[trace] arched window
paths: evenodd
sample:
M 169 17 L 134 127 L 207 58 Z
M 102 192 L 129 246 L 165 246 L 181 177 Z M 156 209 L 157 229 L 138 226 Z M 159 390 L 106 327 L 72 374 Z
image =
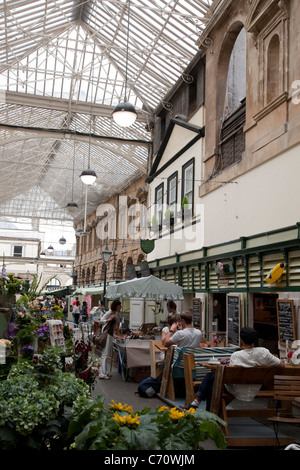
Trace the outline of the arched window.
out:
M 91 279 L 91 283 L 95 283 L 95 275 L 96 269 L 94 265 L 92 269 Z
M 122 260 L 118 260 L 117 266 L 116 279 L 123 279 L 123 265 Z
M 225 102 L 224 117 L 226 117 L 240 107 L 241 103 L 246 97 L 246 33 L 245 28 L 242 28 L 236 39 L 231 52 L 227 76 L 227 86 Z
M 267 57 L 267 103 L 271 102 L 274 99 L 279 96 L 279 68 L 280 46 L 280 40 L 277 34 L 271 38 L 268 48 Z
M 52 287 L 60 287 L 61 285 L 61 283 L 59 279 L 55 278 L 53 280 L 52 278 L 48 284 L 47 284 L 46 288 L 48 288 L 48 289 Z
M 226 85 L 220 85 L 218 102 L 223 104 L 223 109 L 219 106 L 218 112 L 221 123 L 219 142 L 219 154 L 220 158 L 218 167 L 216 170 L 220 171 L 241 160 L 242 154 L 245 149 L 245 137 L 243 129 L 246 118 L 246 33 L 245 28 L 238 24 L 229 32 L 227 40 L 225 40 L 220 58 L 219 70 L 222 70 Z

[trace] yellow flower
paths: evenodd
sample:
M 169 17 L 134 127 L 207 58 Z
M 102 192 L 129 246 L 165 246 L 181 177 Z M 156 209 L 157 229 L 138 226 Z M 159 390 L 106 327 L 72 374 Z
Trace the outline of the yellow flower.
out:
M 114 404 L 109 404 L 110 407 L 117 410 L 123 411 L 127 411 L 129 413 L 133 413 L 133 411 L 132 406 L 129 406 L 126 404 L 123 405 L 120 403 L 117 404 L 113 399 L 112 402 Z
M 186 411 L 187 415 L 189 412 L 189 414 L 193 414 L 197 411 L 196 410 L 195 408 L 191 408 L 187 410 Z
M 177 420 L 185 416 L 185 413 L 183 412 L 178 411 L 175 407 L 170 410 L 170 418 L 174 420 Z
M 134 417 L 130 415 L 127 415 L 126 418 L 127 424 L 132 425 L 139 425 L 140 423 L 138 414 L 137 413 Z
M 134 417 L 130 415 L 120 416 L 117 412 L 115 413 L 114 414 L 113 419 L 121 425 L 135 426 L 140 424 L 140 423 L 138 415 L 137 413 Z
M 120 424 L 126 424 L 126 418 L 119 415 L 117 414 L 119 413 L 114 413 L 113 419 Z
M 169 409 L 168 407 L 164 406 L 161 407 L 157 409 L 159 410 L 156 411 L 161 412 L 162 412 Z

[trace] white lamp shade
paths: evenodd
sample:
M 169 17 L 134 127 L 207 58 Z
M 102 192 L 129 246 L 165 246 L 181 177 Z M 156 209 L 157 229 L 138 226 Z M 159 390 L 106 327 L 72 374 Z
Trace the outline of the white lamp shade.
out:
M 47 250 L 49 253 L 53 253 L 54 249 L 52 245 L 48 245 L 50 246 L 47 248 Z
M 86 169 L 88 170 L 83 170 L 83 171 L 80 176 L 82 182 L 87 185 L 91 185 L 95 182 L 97 177 L 96 173 L 92 170 L 90 169 Z
M 127 102 L 123 102 L 123 103 L 118 104 L 115 108 L 112 114 L 112 116 L 114 120 L 119 126 L 124 127 L 128 127 L 132 125 L 135 121 L 137 117 L 137 114 L 135 109 L 133 105 Z

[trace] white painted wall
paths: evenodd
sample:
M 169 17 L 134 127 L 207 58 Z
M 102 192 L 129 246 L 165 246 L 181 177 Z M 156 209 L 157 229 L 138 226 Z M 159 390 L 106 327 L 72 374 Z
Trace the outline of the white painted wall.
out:
M 167 202 L 167 178 L 178 170 L 178 209 L 180 208 L 182 199 L 181 190 L 182 166 L 191 159 L 195 157 L 195 174 L 194 203 L 195 215 L 197 219 L 203 218 L 203 205 L 198 195 L 199 193 L 198 189 L 201 183 L 202 173 L 202 160 L 204 153 L 204 139 L 202 138 L 162 172 L 155 179 L 150 185 L 149 190 L 149 220 L 151 220 L 155 198 L 155 188 L 163 182 L 164 184 L 164 201 Z M 203 241 L 203 231 L 200 226 L 197 227 L 186 224 L 183 231 L 176 231 L 176 224 L 174 233 L 155 240 L 155 248 L 151 253 L 147 255 L 147 260 L 149 261 L 170 256 L 176 253 L 184 253 L 193 250 L 195 246 L 200 246 Z M 160 163 L 159 169 L 165 164 L 196 135 L 195 133 L 183 128 L 179 126 L 175 126 L 173 132 Z M 200 127 L 204 126 L 204 106 L 193 116 L 193 119 L 189 123 L 194 124 Z M 162 232 L 166 234 L 167 230 Z
M 300 160 L 299 156 L 300 146 L 291 149 L 284 154 L 274 158 L 243 175 L 231 183 L 226 184 L 202 198 L 205 213 L 204 220 L 204 245 L 208 246 L 236 239 L 243 236 L 248 236 L 286 227 L 291 225 L 295 225 L 300 219 L 299 203 L 300 199 L 300 185 L 299 181 L 300 169 Z M 219 178 L 222 179 L 222 172 Z

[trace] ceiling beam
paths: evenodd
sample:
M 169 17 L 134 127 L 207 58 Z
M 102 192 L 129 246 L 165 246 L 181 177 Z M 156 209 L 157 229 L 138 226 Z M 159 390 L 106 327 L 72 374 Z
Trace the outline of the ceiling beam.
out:
M 55 129 L 32 127 L 27 127 L 23 126 L 0 123 L 0 128 L 10 132 L 17 131 L 21 131 L 21 132 L 29 135 L 25 136 L 24 135 L 18 136 L 15 135 L 2 140 L 1 146 L 20 140 L 25 140 L 37 138 L 48 138 L 73 140 L 81 142 L 89 142 L 94 140 L 99 141 L 114 142 L 118 143 L 131 144 L 148 148 L 152 147 L 152 142 L 148 141 L 132 139 L 127 139 L 110 136 L 103 136 L 95 134 L 80 133 L 66 129 Z
M 35 107 L 66 112 L 67 114 L 71 111 L 75 114 L 82 114 L 106 117 L 111 119 L 114 106 L 94 104 L 92 106 L 92 114 L 91 111 L 91 103 L 72 100 L 42 96 L 27 93 L 23 93 L 8 91 L 2 91 L 0 94 L 0 102 L 8 104 L 12 104 L 30 107 Z M 138 113 L 137 121 L 147 123 L 149 120 L 150 115 L 144 111 L 137 110 L 137 115 Z

